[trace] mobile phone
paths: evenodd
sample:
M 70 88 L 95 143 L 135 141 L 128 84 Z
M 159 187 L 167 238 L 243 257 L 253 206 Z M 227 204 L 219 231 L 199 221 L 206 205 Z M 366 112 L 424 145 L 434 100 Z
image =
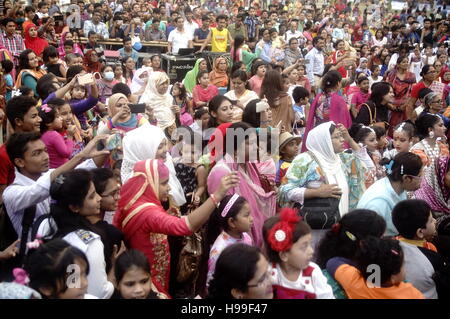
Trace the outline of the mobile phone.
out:
M 96 147 L 98 151 L 101 151 L 105 149 L 106 148 L 106 144 L 104 140 L 100 140 L 97 142 L 97 146 Z
M 145 113 L 146 105 L 147 104 L 142 103 L 140 104 L 130 104 L 128 105 L 130 109 L 131 113 Z
M 78 81 L 79 85 L 88 85 L 93 83 L 94 82 L 94 78 L 92 74 L 90 73 L 83 75 L 78 77 Z

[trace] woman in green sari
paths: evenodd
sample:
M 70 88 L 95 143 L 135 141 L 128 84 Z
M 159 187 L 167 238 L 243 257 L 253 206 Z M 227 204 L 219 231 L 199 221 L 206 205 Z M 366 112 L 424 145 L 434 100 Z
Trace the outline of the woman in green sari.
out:
M 197 76 L 200 71 L 207 71 L 207 61 L 203 58 L 199 58 L 196 62 L 194 68 L 188 72 L 183 80 L 183 83 L 187 91 L 188 92 L 192 94 L 194 88 L 196 84 L 197 84 L 196 79 Z
M 242 61 L 246 66 L 247 72 L 251 71 L 252 64 L 255 59 L 258 58 L 261 50 L 257 48 L 255 53 L 252 53 L 249 49 L 245 44 L 244 37 L 238 34 L 235 38 L 234 45 L 232 49 L 231 50 L 231 57 L 234 63 L 235 62 Z

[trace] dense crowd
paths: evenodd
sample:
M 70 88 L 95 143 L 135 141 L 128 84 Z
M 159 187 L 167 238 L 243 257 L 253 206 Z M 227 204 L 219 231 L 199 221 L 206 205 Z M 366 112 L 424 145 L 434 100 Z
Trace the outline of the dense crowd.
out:
M 29 4 L 6 0 L 0 16 L 0 75 L 0 298 L 160 299 L 173 298 L 250 299 L 445 299 L 450 295 L 450 158 L 448 141 L 450 120 L 450 11 L 443 1 L 306 0 L 238 1 L 134 0 L 81 1 L 37 0 Z M 196 61 L 192 68 L 176 79 L 162 59 L 188 56 Z

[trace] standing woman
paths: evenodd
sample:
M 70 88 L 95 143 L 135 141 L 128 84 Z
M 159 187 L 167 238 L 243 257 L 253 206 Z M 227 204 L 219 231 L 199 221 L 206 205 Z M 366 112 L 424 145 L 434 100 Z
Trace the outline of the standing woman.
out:
M 248 73 L 249 71 L 250 73 L 253 62 L 257 57 L 257 53 L 253 53 L 247 48 L 243 47 L 245 43 L 244 38 L 242 35 L 236 35 L 235 40 L 231 49 L 231 58 L 234 63 L 241 61 L 245 66 Z
M 211 71 L 209 75 L 209 79 L 211 84 L 214 85 L 219 88 L 220 87 L 227 87 L 229 81 L 227 72 L 228 68 L 228 63 L 226 58 L 222 57 L 218 57 L 214 62 L 214 66 L 212 71 Z
M 32 24 L 28 24 L 25 29 L 24 32 L 24 41 L 26 49 L 30 49 L 40 58 L 45 48 L 49 46 L 48 41 L 38 36 L 38 28 L 36 25 Z
M 292 132 L 295 116 L 292 106 L 292 99 L 285 91 L 283 81 L 280 73 L 274 70 L 269 70 L 265 75 L 261 88 L 260 97 L 262 99 L 266 98 L 272 111 L 272 121 L 270 125 L 275 128 L 281 120 L 282 127 L 288 132 Z
M 445 138 L 445 134 L 446 130 L 442 118 L 438 115 L 427 113 L 422 113 L 415 122 L 417 133 L 421 139 L 420 142 L 415 144 L 409 151 L 416 154 L 422 159 L 424 166 L 430 166 L 437 157 L 442 156 L 449 156 L 448 146 L 440 141 Z
M 188 236 L 199 230 L 203 224 L 207 222 L 212 212 L 231 188 L 236 187 L 239 180 L 235 173 L 229 173 L 218 181 L 215 192 L 211 194 L 207 201 L 188 215 L 180 218 L 170 214 L 164 209 L 162 204 L 168 200 L 171 188 L 169 184 L 169 170 L 162 161 L 154 160 L 146 160 L 135 163 L 133 176 L 122 186 L 118 210 L 114 218 L 114 225 L 123 232 L 128 247 L 142 251 L 146 256 L 151 266 L 151 277 L 153 283 L 159 291 L 168 295 L 169 290 L 170 264 L 170 256 L 167 236 Z
M 388 133 L 391 137 L 393 133 L 392 129 L 400 123 L 407 119 L 407 113 L 406 113 L 408 101 L 413 86 L 416 81 L 415 75 L 410 70 L 409 58 L 405 55 L 398 58 L 396 66 L 393 70 L 387 72 L 384 76 L 384 81 L 385 81 L 391 84 L 394 91 L 394 100 L 392 101 L 391 112 L 389 120 L 390 129 Z
M 128 86 L 131 86 L 135 70 L 135 62 L 131 57 L 125 57 L 122 61 L 123 75 Z
M 192 94 L 194 88 L 197 83 L 197 76 L 200 71 L 207 71 L 207 63 L 205 59 L 201 58 L 197 60 L 193 69 L 186 73 L 183 83 L 187 91 L 188 92 Z
M 34 51 L 30 49 L 25 49 L 27 50 L 22 51 L 19 57 L 19 67 L 20 71 L 16 78 L 15 87 L 18 88 L 22 86 L 28 87 L 32 89 L 35 97 L 39 97 L 38 96 L 36 89 L 37 82 L 42 76 L 46 74 L 46 71 L 40 68 L 39 67 L 39 61 L 37 56 Z
M 342 124 L 348 129 L 352 123 L 349 107 L 343 98 L 338 92 L 341 87 L 342 76 L 338 71 L 333 70 L 326 73 L 322 79 L 321 84 L 323 92 L 318 94 L 313 101 L 309 110 L 305 110 L 308 115 L 304 136 L 304 140 L 306 142 L 309 131 L 320 124 L 331 121 L 337 124 Z M 306 143 L 302 142 L 302 152 L 306 151 Z
M 332 64 L 335 65 L 347 58 L 351 57 L 350 56 L 345 50 L 345 44 L 344 40 L 337 40 L 335 44 L 334 45 L 335 51 L 332 52 L 328 58 L 327 62 Z M 342 79 L 347 77 L 347 71 L 344 66 L 343 66 L 338 69 L 339 73 L 342 75 Z

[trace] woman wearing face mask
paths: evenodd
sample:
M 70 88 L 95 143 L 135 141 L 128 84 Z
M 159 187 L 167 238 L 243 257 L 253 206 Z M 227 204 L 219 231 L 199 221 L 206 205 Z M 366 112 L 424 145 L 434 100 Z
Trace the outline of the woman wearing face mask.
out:
M 118 81 L 114 79 L 114 73 L 112 67 L 108 65 L 104 65 L 101 70 L 102 78 L 97 80 L 97 84 L 99 93 L 99 101 L 98 106 L 100 106 L 100 108 L 106 109 L 106 102 L 112 94 L 112 89 L 115 84 L 119 82 Z
M 39 37 L 38 34 L 38 28 L 36 25 L 32 24 L 28 24 L 24 31 L 24 40 L 25 46 L 27 49 L 31 49 L 36 55 L 40 57 L 41 56 L 44 49 L 49 46 L 48 42 L 44 39 Z

